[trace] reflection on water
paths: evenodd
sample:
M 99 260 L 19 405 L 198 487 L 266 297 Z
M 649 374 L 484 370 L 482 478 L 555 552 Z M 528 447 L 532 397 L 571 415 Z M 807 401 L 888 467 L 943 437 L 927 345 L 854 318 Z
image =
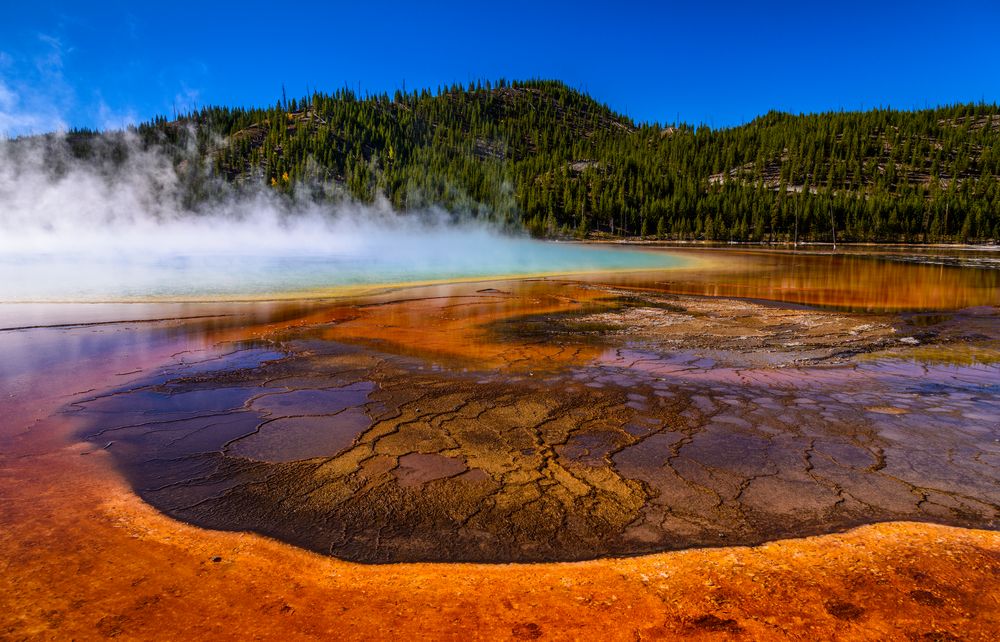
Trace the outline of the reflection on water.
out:
M 893 255 L 861 255 L 852 253 L 822 254 L 714 250 L 681 252 L 713 261 L 711 269 L 597 277 L 601 282 L 643 286 L 671 293 L 750 298 L 870 312 L 913 310 L 949 310 L 975 306 L 1000 304 L 1000 269 L 933 264 L 933 255 L 912 257 L 905 262 Z
M 40 380 L 63 364 L 100 360 L 102 355 L 130 353 L 139 361 L 145 346 L 187 342 L 203 347 L 221 341 L 258 336 L 286 325 L 319 324 L 318 334 L 327 338 L 391 344 L 411 353 L 457 354 L 486 364 L 503 355 L 505 362 L 520 360 L 526 363 L 556 354 L 578 360 L 594 354 L 585 347 L 568 348 L 550 344 L 500 345 L 481 327 L 501 318 L 578 309 L 607 296 L 603 291 L 564 287 L 571 282 L 552 279 L 479 284 L 447 284 L 415 288 L 401 294 L 389 292 L 359 301 L 347 299 L 336 301 L 309 300 L 253 303 L 0 304 L 0 341 L 5 359 L 0 360 L 0 381 L 7 383 L 14 376 L 37 375 Z M 578 277 L 576 281 L 674 293 L 735 297 L 875 312 L 912 310 L 943 311 L 1000 304 L 1000 270 L 922 264 L 849 254 L 825 255 L 729 250 L 693 250 L 670 248 L 671 254 L 695 261 L 699 267 Z M 7 330 L 40 326 L 68 326 L 38 330 Z M 74 324 L 96 324 L 89 329 Z
M 819 253 L 717 249 L 651 248 L 640 250 L 520 241 L 517 250 L 455 266 L 442 259 L 447 268 L 388 260 L 372 265 L 352 263 L 328 257 L 256 258 L 248 257 L 190 258 L 123 266 L 110 261 L 92 280 L 87 267 L 47 257 L 0 259 L 0 328 L 120 319 L 165 318 L 205 313 L 155 307 L 90 308 L 70 305 L 14 308 L 1 303 L 41 301 L 110 301 L 155 299 L 202 300 L 236 298 L 281 298 L 349 295 L 351 286 L 447 279 L 487 278 L 491 275 L 506 275 L 594 271 L 574 278 L 591 282 L 653 289 L 672 293 L 749 298 L 861 311 L 946 310 L 1000 303 L 1000 260 L 992 253 L 922 252 L 863 254 L 857 252 Z M 45 275 L 51 270 L 69 270 L 75 277 Z M 214 313 L 230 314 L 218 307 Z

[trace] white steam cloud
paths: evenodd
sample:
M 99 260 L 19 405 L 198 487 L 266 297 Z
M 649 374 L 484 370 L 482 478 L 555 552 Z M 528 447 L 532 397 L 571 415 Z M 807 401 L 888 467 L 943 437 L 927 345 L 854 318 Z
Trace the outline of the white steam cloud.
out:
M 123 167 L 111 164 L 106 150 L 81 160 L 69 153 L 69 141 L 63 137 L 0 142 L 0 301 L 90 301 L 156 298 L 182 300 L 208 297 L 253 296 L 324 289 L 342 285 L 608 268 L 662 266 L 664 257 L 543 243 L 503 234 L 486 222 L 459 218 L 438 209 L 399 215 L 385 203 L 363 205 L 345 200 L 336 205 L 291 201 L 267 189 L 235 190 L 220 182 L 207 183 L 213 198 L 194 210 L 187 206 L 184 161 L 178 166 L 162 153 L 142 150 L 131 133 L 117 133 L 117 140 L 128 152 Z
M 302 202 L 294 205 L 264 188 L 242 193 L 232 192 L 192 211 L 183 205 L 185 186 L 173 162 L 162 153 L 141 150 L 131 134 L 120 134 L 129 150 L 125 167 L 109 170 L 106 162 L 74 159 L 59 138 L 46 144 L 23 139 L 0 144 L 0 251 L 6 255 L 50 253 L 101 257 L 167 255 L 268 255 L 340 253 L 351 250 L 364 241 L 391 232 L 406 235 L 441 227 L 445 217 L 439 212 L 407 217 L 396 215 L 386 203 L 366 206 L 346 201 L 334 207 Z M 224 192 L 227 186 L 218 182 L 210 188 Z

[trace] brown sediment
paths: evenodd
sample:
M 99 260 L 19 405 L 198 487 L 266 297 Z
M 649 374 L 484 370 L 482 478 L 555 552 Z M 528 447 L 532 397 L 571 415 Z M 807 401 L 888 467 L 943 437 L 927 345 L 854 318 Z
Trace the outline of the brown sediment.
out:
M 0 637 L 11 639 L 225 639 L 408 638 L 593 639 L 624 640 L 687 637 L 701 639 L 726 634 L 736 639 L 994 639 L 1000 627 L 1000 533 L 899 522 L 861 527 L 847 533 L 783 541 L 752 548 L 730 547 L 575 563 L 534 565 L 410 564 L 380 566 L 358 565 L 311 553 L 255 535 L 204 530 L 169 519 L 136 498 L 97 455 L 81 456 L 77 446 L 26 459 L 3 459 L 0 595 Z
M 754 492 L 731 473 L 758 464 L 746 426 L 761 409 L 789 432 L 830 421 L 851 430 L 822 435 L 792 463 L 817 490 L 855 495 L 834 503 L 904 501 L 939 511 L 929 519 L 982 521 L 984 506 L 960 505 L 991 479 L 995 453 L 980 443 L 985 434 L 964 435 L 965 442 L 907 444 L 912 417 L 932 418 L 928 431 L 989 429 L 996 395 L 985 372 L 957 370 L 921 380 L 923 365 L 875 358 L 870 366 L 848 353 L 909 355 L 929 344 L 992 350 L 996 337 L 962 331 L 967 314 L 986 314 L 982 327 L 996 329 L 994 309 L 912 324 L 893 314 L 858 315 L 779 309 L 751 302 L 724 304 L 705 299 L 552 283 L 542 286 L 506 283 L 458 287 L 427 298 L 427 290 L 384 295 L 378 300 L 287 311 L 279 321 L 244 325 L 200 322 L 209 343 L 264 338 L 262 344 L 223 346 L 218 371 L 195 364 L 205 346 L 180 331 L 134 354 L 80 353 L 76 367 L 17 383 L 4 406 L 0 483 L 0 636 L 17 639 L 206 637 L 231 638 L 402 637 L 552 639 L 652 639 L 670 637 L 761 639 L 995 639 L 1000 627 L 1000 536 L 996 532 L 908 522 L 882 523 L 837 534 L 778 541 L 754 547 L 727 547 L 560 564 L 352 564 L 254 535 L 205 530 L 172 520 L 138 499 L 108 464 L 130 445 L 119 438 L 67 446 L 67 436 L 84 429 L 79 414 L 51 415 L 61 407 L 117 385 L 128 390 L 144 381 L 114 375 L 142 368 L 160 387 L 146 392 L 179 394 L 251 388 L 246 413 L 261 412 L 278 428 L 306 432 L 329 411 L 339 416 L 361 404 L 368 419 L 383 417 L 382 427 L 348 424 L 308 446 L 345 455 L 362 455 L 354 482 L 373 483 L 368 496 L 398 501 L 392 486 L 447 496 L 452 483 L 488 485 L 502 459 L 470 429 L 452 446 L 434 440 L 476 420 L 453 421 L 498 391 L 526 402 L 512 423 L 575 410 L 600 419 L 596 424 L 548 421 L 538 441 L 515 455 L 545 464 L 539 480 L 525 479 L 524 488 L 546 486 L 555 498 L 580 479 L 612 497 L 639 497 L 627 481 L 638 479 L 643 494 L 657 480 L 621 471 L 646 471 L 654 439 L 669 452 L 677 445 L 671 420 L 692 422 L 686 474 L 706 473 L 695 486 L 727 488 L 741 501 Z M 251 423 L 252 433 L 225 446 L 253 466 L 295 466 L 288 441 Z M 869 481 L 879 475 L 922 477 L 921 490 L 949 484 L 944 492 L 885 494 Z M 796 388 L 804 366 L 817 388 L 846 385 L 855 399 L 816 403 L 816 388 Z M 683 386 L 668 403 L 650 402 L 658 378 Z M 157 367 L 171 351 L 187 350 L 184 366 L 161 373 Z M 771 409 L 766 395 L 740 396 L 755 385 L 789 397 Z M 648 518 L 627 523 L 634 541 L 648 537 Z M 130 329 L 90 328 L 88 342 Z M 976 288 L 951 300 L 984 304 Z M 864 408 L 907 408 L 907 414 L 864 413 Z M 686 337 L 695 355 L 669 343 Z M 256 485 L 266 506 L 270 479 Z M 809 494 L 783 496 L 791 508 Z M 378 438 L 365 459 L 365 435 Z M 661 413 L 661 424 L 633 420 Z M 639 340 L 622 346 L 629 327 Z M 704 320 L 685 328 L 685 315 Z M 740 541 L 728 534 L 712 545 Z M 532 468 L 513 465 L 513 477 Z M 968 389 L 983 390 L 970 404 Z M 708 467 L 691 463 L 715 456 Z
M 326 322 L 271 333 L 285 357 L 241 368 L 221 361 L 219 372 L 191 374 L 183 367 L 129 390 L 74 404 L 91 424 L 83 433 L 95 445 L 115 441 L 110 451 L 143 498 L 170 515 L 212 528 L 252 530 L 345 559 L 367 562 L 436 561 L 508 562 L 574 560 L 724 544 L 746 544 L 833 531 L 873 521 L 926 520 L 955 525 L 993 527 L 1000 514 L 995 447 L 988 429 L 974 429 L 969 422 L 998 420 L 995 372 L 976 368 L 935 370 L 896 361 L 856 363 L 852 356 L 933 339 L 943 342 L 967 339 L 964 311 L 913 324 L 896 316 L 785 308 L 748 301 L 660 294 L 562 282 L 526 281 L 488 294 L 464 285 L 325 310 Z M 1000 324 L 983 322 L 974 334 L 980 344 L 995 344 Z M 978 310 L 972 320 L 998 317 Z
M 354 342 L 403 354 L 464 360 L 480 369 L 503 367 L 513 363 L 539 364 L 566 356 L 561 347 L 548 342 L 514 343 L 495 340 L 488 331 L 487 325 L 495 321 L 526 314 L 554 313 L 581 309 L 588 302 L 606 297 L 604 292 L 576 287 L 569 283 L 538 280 L 526 280 L 506 284 L 505 291 L 481 292 L 482 286 L 445 286 L 414 291 L 419 296 L 390 298 L 354 307 L 354 317 L 318 330 L 315 336 L 327 340 Z M 580 348 L 588 354 L 577 354 L 577 360 L 584 360 L 596 353 Z

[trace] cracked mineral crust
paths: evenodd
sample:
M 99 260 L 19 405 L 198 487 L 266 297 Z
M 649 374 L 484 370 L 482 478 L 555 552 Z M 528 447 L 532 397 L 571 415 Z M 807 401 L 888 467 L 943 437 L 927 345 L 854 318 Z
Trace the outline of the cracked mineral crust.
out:
M 996 309 L 939 316 L 853 313 L 725 299 L 644 293 L 618 288 L 547 283 L 515 291 L 481 290 L 461 297 L 394 300 L 339 309 L 329 320 L 269 335 L 263 344 L 238 344 L 213 366 L 170 368 L 137 386 L 96 396 L 73 407 L 87 422 L 84 438 L 107 448 L 143 498 L 169 515 L 211 528 L 260 532 L 329 555 L 361 562 L 438 561 L 537 562 L 631 555 L 696 546 L 742 544 L 842 530 L 863 523 L 906 519 L 995 529 L 1000 512 L 1000 382 L 992 365 L 907 360 L 934 345 L 963 345 L 990 354 L 997 349 Z

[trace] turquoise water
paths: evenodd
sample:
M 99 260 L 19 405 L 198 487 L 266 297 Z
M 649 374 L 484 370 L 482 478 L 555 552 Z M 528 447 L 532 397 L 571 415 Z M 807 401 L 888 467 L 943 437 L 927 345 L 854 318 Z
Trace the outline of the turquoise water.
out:
M 672 268 L 684 265 L 687 260 L 667 252 L 549 242 L 497 236 L 449 234 L 413 238 L 401 243 L 398 237 L 381 242 L 374 238 L 333 251 L 298 254 L 286 250 L 268 254 L 159 253 L 153 250 L 124 253 L 6 253 L 0 256 L 0 302 L 169 300 L 254 297 L 312 291 L 345 286 L 544 273 L 569 273 L 596 270 L 635 270 Z

